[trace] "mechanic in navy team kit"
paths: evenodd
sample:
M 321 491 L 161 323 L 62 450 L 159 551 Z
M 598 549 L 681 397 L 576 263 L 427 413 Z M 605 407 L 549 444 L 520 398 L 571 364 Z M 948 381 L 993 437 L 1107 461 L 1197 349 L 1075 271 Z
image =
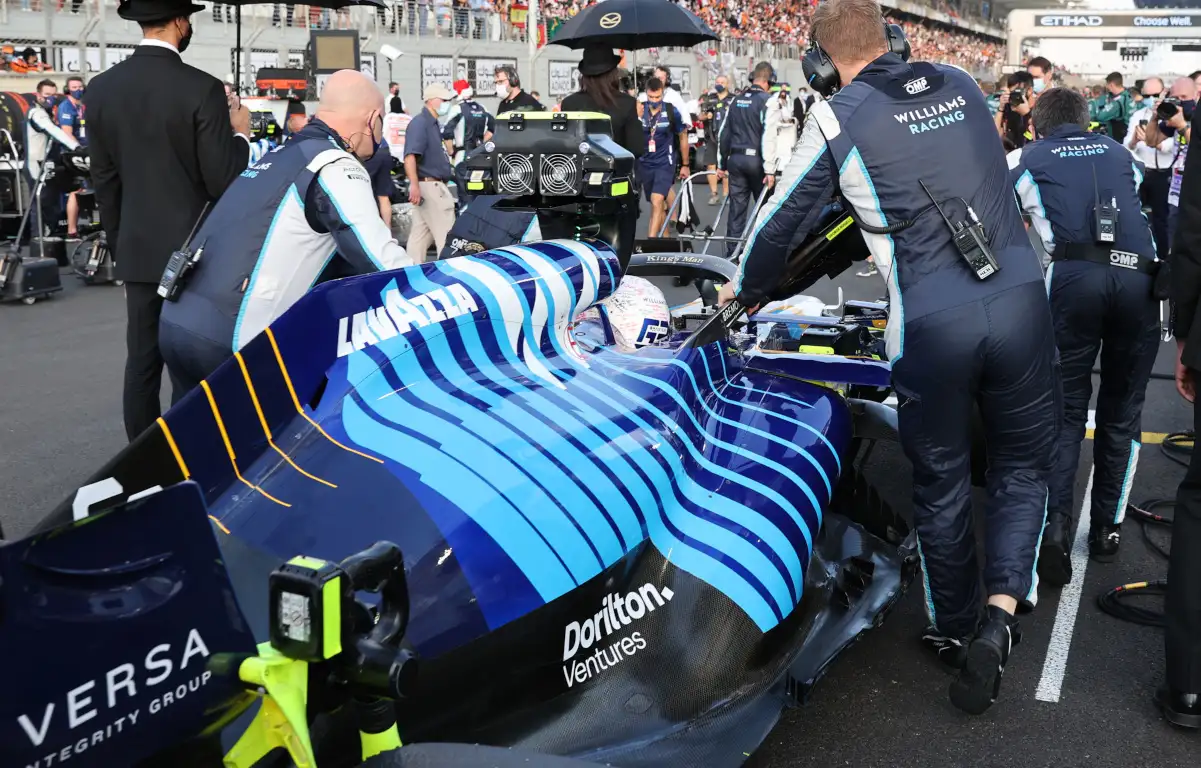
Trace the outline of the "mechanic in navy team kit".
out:
M 164 301 L 160 322 L 160 345 L 173 385 L 173 397 L 178 400 L 276 319 L 329 272 L 336 254 L 353 275 L 406 266 L 412 262 L 381 219 L 369 177 L 362 164 L 375 153 L 382 136 L 383 97 L 372 79 L 354 70 L 343 70 L 330 76 L 316 115 L 281 148 L 245 170 L 222 195 L 190 243 L 190 250 L 203 252 L 177 300 Z
M 727 237 L 740 238 L 749 219 L 755 216 L 754 206 L 766 185 L 775 185 L 774 161 L 770 170 L 765 159 L 765 154 L 770 154 L 776 131 L 767 125 L 768 102 L 772 99 L 771 86 L 775 79 L 774 69 L 768 62 L 760 62 L 752 72 L 752 85 L 733 100 L 719 136 L 718 170 L 729 178 L 729 216 L 727 224 Z M 727 242 L 727 256 L 732 257 L 738 245 L 733 239 Z
M 1158 304 L 1153 289 L 1159 266 L 1150 227 L 1143 213 L 1138 191 L 1144 170 L 1122 145 L 1110 137 L 1089 133 L 1089 105 L 1082 95 L 1063 87 L 1044 91 L 1032 113 L 1036 134 L 1043 138 L 1009 154 L 1010 175 L 1020 202 L 1051 257 L 1046 279 L 1060 357 L 1064 412 L 1055 469 L 1049 484 L 1048 518 L 1039 560 L 1039 573 L 1050 586 L 1061 586 L 1071 581 L 1073 491 L 1092 391 L 1092 367 L 1101 352 L 1101 377 L 1097 401 L 1089 544 L 1090 556 L 1101 561 L 1111 561 L 1118 551 L 1120 531 L 1137 464 L 1144 397 L 1158 348 Z
M 1008 180 L 1004 155 L 986 103 L 973 78 L 954 66 L 907 62 L 908 45 L 899 26 L 886 27 L 877 0 L 827 0 L 817 6 L 812 23 L 813 46 L 803 63 L 809 86 L 833 97 L 814 105 L 772 201 L 759 216 L 736 279 L 722 288 L 722 303 L 735 299 L 749 309 L 765 303 L 779 284 L 792 245 L 807 235 L 836 191 L 851 208 L 890 293 L 890 318 L 886 335 L 902 445 L 914 468 L 914 512 L 931 626 L 922 639 L 946 665 L 959 669 L 949 697 L 963 711 L 979 715 L 996 700 L 1008 655 L 1020 637 L 1014 615 L 1019 605 L 1036 601 L 1034 573 L 1059 420 L 1053 330 L 1040 263 L 1026 235 Z M 973 409 L 980 403 L 989 453 L 985 574 L 987 608 L 983 617 L 970 500 L 970 438 Z M 936 199 L 950 224 L 933 206 Z
M 457 110 L 452 109 L 452 115 L 443 127 L 442 135 L 453 164 L 460 162 L 464 156 L 491 138 L 495 130 L 495 118 L 480 104 L 474 100 L 474 90 L 466 80 L 458 80 L 452 86 L 458 98 Z
M 647 99 L 637 106 L 648 150 L 639 160 L 639 175 L 645 196 L 652 206 L 647 237 L 657 237 L 666 217 L 668 196 L 677 176 L 682 179 L 689 177 L 689 157 L 688 128 L 679 110 L 664 100 L 664 83 L 653 76 L 645 85 Z M 677 164 L 677 150 L 682 166 Z
M 82 78 L 72 75 L 66 82 L 66 97 L 59 102 L 56 109 L 56 122 L 64 133 L 76 139 L 81 146 L 87 147 L 85 108 L 83 100 L 85 90 Z M 69 191 L 66 196 L 65 207 L 67 223 L 67 238 L 74 238 L 78 236 L 79 205 L 78 193 L 86 191 L 86 187 L 81 189 Z

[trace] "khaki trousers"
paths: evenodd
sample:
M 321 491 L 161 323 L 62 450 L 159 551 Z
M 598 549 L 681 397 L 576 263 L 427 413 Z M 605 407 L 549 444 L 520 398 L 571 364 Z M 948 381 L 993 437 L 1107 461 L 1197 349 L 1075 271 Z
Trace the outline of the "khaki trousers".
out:
M 412 223 L 406 247 L 406 251 L 416 264 L 427 260 L 427 250 L 431 243 L 435 246 L 437 255 L 442 252 L 447 236 L 455 221 L 455 201 L 446 184 L 442 182 L 431 182 L 421 181 L 419 185 L 422 198 L 421 204 L 413 207 L 411 213 Z

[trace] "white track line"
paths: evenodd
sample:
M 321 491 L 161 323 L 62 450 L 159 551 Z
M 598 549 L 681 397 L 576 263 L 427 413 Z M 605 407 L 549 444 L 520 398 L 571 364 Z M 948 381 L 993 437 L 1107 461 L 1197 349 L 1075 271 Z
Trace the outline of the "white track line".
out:
M 1091 494 L 1093 483 L 1093 467 L 1090 471 L 1083 497 L 1071 553 L 1072 573 L 1071 583 L 1063 587 L 1042 673 L 1035 695 L 1036 700 L 1054 703 L 1059 702 L 1082 592 L 1088 560 L 1088 535 L 1091 511 Z

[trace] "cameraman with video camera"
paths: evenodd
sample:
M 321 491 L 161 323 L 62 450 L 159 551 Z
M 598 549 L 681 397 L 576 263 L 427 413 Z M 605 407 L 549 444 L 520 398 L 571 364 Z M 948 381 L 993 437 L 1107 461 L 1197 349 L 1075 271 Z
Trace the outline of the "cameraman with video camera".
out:
M 723 287 L 719 298 L 754 308 L 773 298 L 786 272 L 795 244 L 805 240 L 837 192 L 854 216 L 889 291 L 890 313 L 885 339 L 891 366 L 901 444 L 913 467 L 913 514 L 927 590 L 928 628 L 922 640 L 943 664 L 959 671 L 949 691 L 952 704 L 970 714 L 982 714 L 997 698 L 1005 665 L 1021 635 L 1014 615 L 1020 603 L 1035 603 L 1036 546 L 1042 529 L 1059 419 L 1053 329 L 1040 263 L 1026 234 L 1008 180 L 1008 167 L 984 98 L 972 77 L 955 66 L 908 61 L 908 44 L 900 27 L 886 24 L 877 0 L 824 0 L 812 15 L 812 46 L 802 62 L 808 84 L 828 99 L 814 105 L 775 195 L 758 218 L 735 280 Z M 971 507 L 971 421 L 977 404 L 982 412 L 988 453 L 987 528 L 984 579 L 988 608 L 983 605 Z

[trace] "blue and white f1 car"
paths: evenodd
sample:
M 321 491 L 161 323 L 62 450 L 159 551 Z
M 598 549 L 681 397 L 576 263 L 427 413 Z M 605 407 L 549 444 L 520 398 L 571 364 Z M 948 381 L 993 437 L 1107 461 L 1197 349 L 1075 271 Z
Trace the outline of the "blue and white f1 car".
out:
M 0 707 L 0 764 L 21 766 L 162 764 L 249 764 L 230 753 L 258 701 L 286 747 L 285 719 L 307 722 L 306 741 L 322 766 L 359 763 L 345 688 L 320 673 L 284 681 L 303 688 L 307 709 L 263 704 L 255 691 L 272 691 L 265 666 L 248 692 L 245 660 L 278 631 L 348 653 L 353 621 L 337 615 L 327 589 L 310 602 L 269 596 L 268 576 L 288 560 L 314 572 L 384 540 L 400 545 L 408 604 L 403 634 L 364 604 L 365 630 L 396 643 L 420 662 L 394 707 L 402 741 L 489 744 L 624 766 L 736 765 L 757 748 L 788 703 L 800 700 L 840 651 L 884 617 L 917 568 L 909 530 L 852 465 L 862 443 L 890 436 L 889 368 L 876 354 L 887 309 L 865 304 L 828 318 L 759 314 L 729 334 L 727 312 L 709 308 L 677 318 L 662 343 L 621 353 L 603 327 L 573 321 L 616 289 L 624 272 L 611 248 L 596 240 L 558 240 L 502 249 L 319 286 L 171 410 L 23 540 L 0 545 L 0 651 L 30 663 L 9 666 Z M 626 273 L 722 279 L 727 262 L 688 254 L 642 255 L 625 266 Z

